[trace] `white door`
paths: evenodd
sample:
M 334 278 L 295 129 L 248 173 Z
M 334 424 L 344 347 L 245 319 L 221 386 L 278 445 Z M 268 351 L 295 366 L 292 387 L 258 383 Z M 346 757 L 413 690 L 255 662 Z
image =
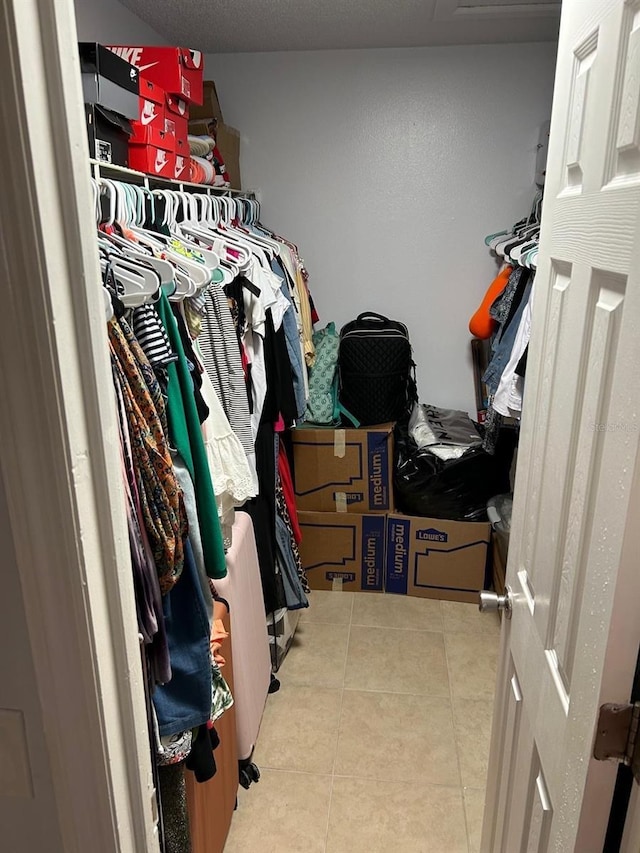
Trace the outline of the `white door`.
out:
M 483 853 L 601 852 L 616 772 L 616 765 L 591 758 L 598 707 L 604 702 L 628 702 L 640 639 L 640 487 L 637 466 L 640 420 L 640 0 L 564 0 L 563 6 L 540 250 L 507 579 L 513 591 L 513 620 L 504 620 L 482 843 Z

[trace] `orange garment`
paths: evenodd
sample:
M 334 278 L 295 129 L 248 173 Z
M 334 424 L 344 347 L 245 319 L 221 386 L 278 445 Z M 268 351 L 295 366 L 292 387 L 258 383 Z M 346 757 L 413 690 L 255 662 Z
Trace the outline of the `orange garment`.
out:
M 509 265 L 505 265 L 498 275 L 493 281 L 489 287 L 479 307 L 469 321 L 469 330 L 473 336 L 482 339 L 488 339 L 496 328 L 496 322 L 490 315 L 489 311 L 491 306 L 498 296 L 502 293 L 506 286 L 514 267 Z
M 223 667 L 226 661 L 220 653 L 223 641 L 227 639 L 229 635 L 224 626 L 223 619 L 228 613 L 227 608 L 223 602 L 219 600 L 214 600 L 214 604 L 212 626 L 210 641 L 210 646 L 213 657 L 219 667 Z

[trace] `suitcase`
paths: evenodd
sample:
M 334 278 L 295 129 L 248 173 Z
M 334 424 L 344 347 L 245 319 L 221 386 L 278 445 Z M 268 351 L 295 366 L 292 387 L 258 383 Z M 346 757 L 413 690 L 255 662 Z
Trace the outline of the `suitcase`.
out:
M 252 520 L 247 513 L 237 510 L 232 531 L 232 545 L 226 556 L 228 573 L 225 578 L 215 581 L 216 591 L 229 602 L 233 642 L 234 692 L 238 749 L 238 757 L 241 761 L 250 759 L 256 741 L 271 681 L 271 662 L 262 588 Z

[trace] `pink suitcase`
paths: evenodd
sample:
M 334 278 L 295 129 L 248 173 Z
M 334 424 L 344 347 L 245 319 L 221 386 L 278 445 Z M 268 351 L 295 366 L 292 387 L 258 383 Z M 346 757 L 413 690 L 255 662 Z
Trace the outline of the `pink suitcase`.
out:
M 232 545 L 227 554 L 227 578 L 215 581 L 216 592 L 229 602 L 233 648 L 234 695 L 239 760 L 250 759 L 257 738 L 271 680 L 271 662 L 261 581 L 253 527 L 251 518 L 245 512 L 237 512 L 232 530 Z

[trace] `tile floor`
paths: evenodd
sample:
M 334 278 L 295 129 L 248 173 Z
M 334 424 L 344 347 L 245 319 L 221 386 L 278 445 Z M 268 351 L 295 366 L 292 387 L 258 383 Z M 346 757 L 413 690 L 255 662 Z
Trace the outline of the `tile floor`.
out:
M 302 615 L 292 647 L 279 673 L 281 690 L 269 697 L 254 758 L 263 775 L 259 783 L 241 792 L 225 853 L 390 853 L 478 853 L 479 848 L 499 635 L 499 618 L 480 614 L 474 605 L 386 595 L 313 591 L 309 610 Z

